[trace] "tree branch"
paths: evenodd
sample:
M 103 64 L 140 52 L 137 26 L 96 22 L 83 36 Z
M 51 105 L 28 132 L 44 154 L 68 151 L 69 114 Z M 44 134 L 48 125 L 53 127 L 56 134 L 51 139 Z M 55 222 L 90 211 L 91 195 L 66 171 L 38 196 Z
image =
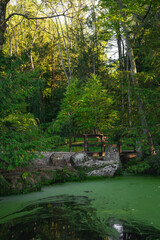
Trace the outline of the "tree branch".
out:
M 49 19 L 58 17 L 62 16 L 70 18 L 74 18 L 72 17 L 64 14 L 70 9 L 68 7 L 68 9 L 63 12 L 64 13 L 49 16 L 39 17 L 29 17 L 27 14 L 15 13 L 10 14 L 0 26 L 1 27 L 6 24 L 6 23 L 11 17 L 16 16 L 22 16 L 22 17 L 27 19 L 30 20 L 38 20 Z

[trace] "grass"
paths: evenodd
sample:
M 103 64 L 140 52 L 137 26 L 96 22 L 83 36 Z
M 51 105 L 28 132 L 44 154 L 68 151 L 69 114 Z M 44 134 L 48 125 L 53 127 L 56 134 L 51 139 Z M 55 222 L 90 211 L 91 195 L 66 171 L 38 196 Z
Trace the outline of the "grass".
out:
M 58 146 L 57 145 L 54 149 L 54 151 L 59 152 L 69 152 L 69 144 L 66 145 Z

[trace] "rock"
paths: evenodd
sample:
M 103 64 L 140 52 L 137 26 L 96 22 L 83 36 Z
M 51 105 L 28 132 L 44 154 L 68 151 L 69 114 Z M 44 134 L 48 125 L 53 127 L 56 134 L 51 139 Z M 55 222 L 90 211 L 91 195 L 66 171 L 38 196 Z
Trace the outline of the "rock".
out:
M 67 166 L 67 167 L 71 167 L 70 161 L 71 157 L 71 156 L 75 154 L 74 152 L 55 152 L 50 156 L 48 164 L 53 166 L 55 167 L 59 167 L 63 168 Z
M 37 167 L 37 166 L 40 167 L 40 166 L 43 167 L 47 166 L 49 161 L 50 156 L 55 153 L 53 152 L 42 152 L 38 155 L 40 156 L 34 160 L 33 165 Z
M 98 168 L 103 167 L 109 164 L 108 162 L 104 161 L 97 160 L 89 159 L 89 161 L 87 161 L 81 164 L 78 165 L 82 167 L 83 167 L 87 168 L 85 167 L 90 168 Z
M 105 159 L 105 161 L 98 160 L 94 160 L 88 157 L 88 155 L 84 152 L 78 152 L 71 156 L 71 160 L 70 160 L 73 167 L 78 167 L 82 168 L 86 171 L 87 176 L 105 176 L 109 177 L 113 176 L 117 169 L 119 168 L 120 164 L 120 159 L 119 152 L 117 148 L 112 146 L 109 146 Z M 89 169 L 93 169 L 88 172 L 87 174 L 87 172 Z
M 113 165 L 106 166 L 103 168 L 97 169 L 99 170 L 94 170 L 88 173 L 87 172 L 87 176 L 99 176 L 112 177 L 116 171 L 119 167 L 119 165 L 117 164 L 111 164 Z
M 111 164 L 115 163 L 119 164 L 120 162 L 120 154 L 118 148 L 114 146 L 110 145 L 108 145 L 107 150 L 105 154 L 104 160 Z
M 88 155 L 84 152 L 78 152 L 74 153 L 71 157 L 70 161 L 72 166 L 76 167 L 80 167 L 84 165 L 85 163 L 85 162 L 89 161 L 89 159 Z

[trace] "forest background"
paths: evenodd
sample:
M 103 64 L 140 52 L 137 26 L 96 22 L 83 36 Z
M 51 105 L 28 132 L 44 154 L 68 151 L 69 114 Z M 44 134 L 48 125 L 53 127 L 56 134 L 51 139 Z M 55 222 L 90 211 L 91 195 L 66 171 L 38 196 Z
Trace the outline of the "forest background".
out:
M 109 143 L 116 143 L 119 137 L 127 137 L 127 144 L 131 144 L 141 151 L 141 156 L 136 163 L 139 169 L 145 171 L 151 167 L 155 169 L 156 174 L 160 174 L 160 159 L 158 153 L 160 142 L 160 52 L 160 0 L 101 0 L 97 1 L 91 0 L 58 0 L 0 0 L 0 113 L 0 169 L 9 170 L 21 166 L 26 166 L 36 155 L 38 151 L 47 151 L 58 144 L 63 143 L 70 134 L 75 135 L 86 133 L 102 133 L 108 137 Z M 109 57 L 113 49 L 117 57 Z

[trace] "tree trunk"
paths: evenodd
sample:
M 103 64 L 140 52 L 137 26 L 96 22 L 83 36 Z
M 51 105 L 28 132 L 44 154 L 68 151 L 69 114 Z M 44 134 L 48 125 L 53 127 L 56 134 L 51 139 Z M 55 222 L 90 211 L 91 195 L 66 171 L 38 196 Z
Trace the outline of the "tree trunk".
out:
M 119 68 L 120 72 L 121 86 L 121 100 L 122 112 L 124 112 L 124 103 L 123 88 L 123 74 L 122 76 L 123 70 L 123 63 L 122 59 L 123 59 L 122 53 L 121 40 L 120 27 L 118 27 L 117 40 L 118 49 L 119 59 Z
M 130 84 L 129 69 L 129 61 L 128 52 L 127 50 L 126 57 L 126 66 L 127 76 L 128 90 L 127 88 L 128 96 L 128 117 L 129 121 L 128 119 L 129 123 L 129 127 L 131 127 L 132 123 L 131 115 L 132 111 L 131 98 L 130 88 Z
M 7 3 L 11 0 L 0 0 L 0 57 L 2 54 L 3 45 L 5 41 L 4 36 L 6 29 L 6 24 L 4 23 L 6 15 L 6 11 Z
M 9 22 L 8 29 L 8 33 L 10 46 L 10 56 L 12 56 L 12 42 L 11 29 L 10 20 Z
M 69 73 L 70 75 L 70 80 L 72 77 L 71 66 L 70 62 L 69 51 L 69 43 L 70 45 L 69 40 L 69 32 L 67 20 L 65 16 L 64 17 L 65 22 L 67 37 L 67 43 L 66 43 L 64 34 L 63 29 L 60 18 L 59 19 L 60 24 L 61 28 L 61 30 L 63 38 L 64 44 L 66 51 L 68 66 Z M 61 1 L 63 8 L 63 12 L 65 12 L 65 8 L 62 0 Z
M 63 69 L 68 82 L 68 85 L 70 85 L 70 80 L 67 73 L 64 62 L 61 49 L 61 38 L 60 34 L 59 29 L 57 18 L 56 19 L 56 24 L 55 25 L 57 30 L 59 42 L 58 41 L 58 45 L 60 56 Z M 53 20 L 52 21 L 54 24 Z
M 36 38 L 36 34 L 38 29 L 38 24 L 36 19 L 36 29 L 35 29 L 32 41 L 30 48 L 30 57 L 31 65 L 31 69 L 34 70 L 34 64 L 32 52 L 34 43 Z
M 67 45 L 66 42 L 64 34 L 63 29 L 60 18 L 58 16 L 58 18 L 60 25 L 62 36 L 64 44 L 64 45 L 66 52 L 68 66 L 69 74 L 69 79 L 73 78 L 72 77 L 70 65 L 70 61 L 68 49 L 68 36 L 67 39 Z M 68 29 L 67 24 L 65 19 L 66 28 L 67 32 L 67 37 L 68 35 Z

